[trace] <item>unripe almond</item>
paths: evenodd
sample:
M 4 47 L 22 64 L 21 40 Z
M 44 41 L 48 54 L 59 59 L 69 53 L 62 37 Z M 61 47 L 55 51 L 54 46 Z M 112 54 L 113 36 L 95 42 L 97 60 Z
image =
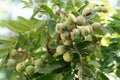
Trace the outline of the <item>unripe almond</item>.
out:
M 67 31 L 63 32 L 65 33 L 61 33 L 61 35 L 60 35 L 62 40 L 65 40 L 70 38 L 70 33 Z
M 74 15 L 72 14 L 68 14 L 66 19 L 66 23 L 70 24 L 70 25 L 75 23 L 76 19 Z
M 94 22 L 92 25 L 93 30 L 95 34 L 103 34 L 101 35 L 105 34 L 104 30 L 99 22 Z
M 23 72 L 25 69 L 25 65 L 22 63 L 18 63 L 16 66 L 16 70 L 19 72 Z
M 94 31 L 99 30 L 101 26 L 102 25 L 98 22 L 94 22 L 92 25 Z
M 84 26 L 85 27 L 82 27 L 80 31 L 81 31 L 81 35 L 84 36 L 86 36 L 90 34 L 90 31 L 88 27 Z
M 106 13 L 107 12 L 108 12 L 107 8 L 103 7 L 102 8 L 102 12 Z
M 67 40 L 63 40 L 63 44 L 66 46 L 70 46 L 72 43 L 73 42 L 69 39 Z
M 88 41 L 92 41 L 92 39 L 91 35 L 85 36 L 85 39 L 83 40 Z
M 64 45 L 61 45 L 56 48 L 56 52 L 57 56 L 61 55 L 65 53 L 66 49 Z
M 24 61 L 24 65 L 27 66 L 32 62 L 28 59 L 27 59 Z
M 63 56 L 63 60 L 66 62 L 71 62 L 73 59 L 73 54 L 69 52 L 71 51 L 67 51 Z
M 75 29 L 77 28 L 74 29 L 70 32 L 72 40 L 73 39 L 75 39 L 79 37 L 80 33 L 79 29 Z
M 93 33 L 93 29 L 92 26 L 88 26 L 90 25 L 86 26 L 87 27 L 88 27 L 90 33 Z
M 31 65 L 29 66 L 27 66 L 25 70 L 26 73 L 30 75 L 33 75 L 35 70 L 35 68 Z
M 37 15 L 38 18 L 41 18 L 43 16 L 41 12 L 40 11 Z
M 93 33 L 93 28 L 92 27 L 88 25 L 89 26 L 83 26 L 81 29 L 81 34 L 82 36 L 86 36 L 92 33 Z
M 66 29 L 69 31 L 73 29 L 74 27 L 75 29 L 75 24 L 71 24 L 71 25 L 66 23 Z
M 78 16 L 76 19 L 76 23 L 79 25 L 84 25 L 86 21 L 85 17 L 81 15 L 82 16 Z
M 43 63 L 41 59 L 39 59 L 35 60 L 35 63 L 34 63 L 36 67 L 40 67 Z
M 65 30 L 65 24 L 63 23 L 59 23 L 57 24 L 55 29 L 57 33 L 63 33 Z
M 102 11 L 102 6 L 97 6 L 95 9 L 95 11 L 100 12 Z
M 85 8 L 82 12 L 83 17 L 84 16 L 87 16 L 91 14 L 92 10 L 92 8 Z
M 15 59 L 8 59 L 7 64 L 6 65 L 10 67 L 10 66 L 14 66 L 15 64 Z

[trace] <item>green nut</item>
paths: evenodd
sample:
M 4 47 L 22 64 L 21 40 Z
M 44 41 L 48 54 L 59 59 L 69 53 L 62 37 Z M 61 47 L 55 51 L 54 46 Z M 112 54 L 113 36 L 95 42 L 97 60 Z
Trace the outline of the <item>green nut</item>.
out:
M 101 25 L 99 22 L 95 22 L 91 25 L 94 31 L 95 31 L 100 29 Z
M 102 7 L 102 12 L 107 13 L 108 11 L 108 9 L 104 7 Z
M 70 33 L 67 31 L 63 32 L 65 33 L 61 33 L 61 35 L 60 35 L 62 40 L 65 40 L 70 38 Z
M 14 66 L 16 61 L 14 60 L 16 59 L 8 59 L 7 64 L 6 65 L 10 67 L 10 66 Z
M 66 47 L 63 45 L 61 45 L 56 48 L 56 52 L 57 56 L 64 54 L 66 50 Z
M 73 40 L 79 37 L 80 36 L 80 32 L 79 29 L 75 29 L 77 28 L 74 29 L 70 32 L 71 36 L 71 37 Z
M 100 12 L 102 12 L 102 8 L 104 7 L 100 6 L 97 6 L 95 9 L 95 11 Z
M 71 39 L 67 39 L 69 40 L 63 40 L 63 44 L 66 46 L 71 46 L 72 43 Z
M 19 72 L 23 72 L 25 69 L 25 64 L 23 63 L 18 63 L 16 66 L 16 70 Z
M 87 16 L 91 14 L 92 12 L 92 8 L 85 8 L 82 12 L 83 17 L 84 16 Z
M 66 19 L 66 23 L 70 24 L 70 25 L 75 23 L 76 19 L 74 15 L 72 14 L 68 14 Z
M 85 17 L 81 15 L 82 16 L 78 16 L 76 19 L 76 23 L 79 25 L 84 25 L 86 21 Z
M 43 63 L 44 62 L 40 59 L 35 60 L 35 63 L 34 63 L 36 67 L 40 67 Z
M 59 23 L 57 24 L 55 29 L 58 34 L 59 32 L 59 34 L 64 32 L 65 30 L 65 24 L 63 23 Z
M 25 70 L 25 72 L 29 75 L 33 75 L 35 71 L 35 68 L 31 65 L 29 66 L 27 66 Z
M 90 29 L 88 27 L 84 26 L 85 27 L 82 27 L 80 31 L 82 36 L 86 36 L 90 34 Z
M 73 59 L 73 54 L 69 52 L 71 51 L 67 51 L 63 56 L 63 60 L 66 62 L 71 62 Z

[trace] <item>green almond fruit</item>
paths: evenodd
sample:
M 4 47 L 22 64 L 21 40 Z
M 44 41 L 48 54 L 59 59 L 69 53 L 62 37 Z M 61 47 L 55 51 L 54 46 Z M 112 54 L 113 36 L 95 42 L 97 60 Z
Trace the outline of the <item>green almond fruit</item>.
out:
M 66 62 L 71 62 L 73 59 L 73 54 L 69 52 L 71 51 L 67 51 L 63 56 L 63 60 Z

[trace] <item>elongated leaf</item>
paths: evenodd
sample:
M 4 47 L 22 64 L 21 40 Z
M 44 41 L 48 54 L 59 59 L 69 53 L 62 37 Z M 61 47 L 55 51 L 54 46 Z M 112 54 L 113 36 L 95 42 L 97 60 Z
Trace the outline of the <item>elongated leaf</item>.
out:
M 119 77 L 120 79 L 120 69 L 117 69 L 116 72 L 117 77 Z
M 100 63 L 96 61 L 92 61 L 88 63 L 90 64 L 97 68 L 101 67 Z
M 23 4 L 24 2 L 24 7 L 22 8 L 32 8 L 33 3 L 32 0 L 29 0 L 29 2 L 22 0 L 21 1 Z
M 12 20 L 8 21 L 3 21 L 5 20 L 1 21 L 1 24 L 0 25 L 7 27 L 7 28 L 16 33 L 23 33 L 30 30 L 30 28 L 26 27 L 24 24 L 17 21 Z
M 56 21 L 52 20 L 50 20 L 48 26 L 49 30 L 49 34 L 52 35 L 55 31 Z
M 0 44 L 0 54 L 2 54 L 2 52 L 5 52 L 13 48 L 15 46 L 11 43 L 3 43 L 5 44 Z
M 100 80 L 109 80 L 107 76 L 100 72 L 99 75 Z
M 60 76 L 61 77 L 59 74 L 46 74 L 48 75 L 43 75 L 38 77 L 37 80 L 61 80 Z
M 9 24 L 9 22 L 7 21 L 1 20 L 3 21 L 0 21 L 1 22 L 0 25 L 3 26 L 7 27 L 7 28 L 16 33 L 18 33 L 23 32 Z
M 22 17 L 18 16 L 18 21 L 24 25 L 28 28 L 30 29 L 34 27 L 34 24 L 31 24 L 33 23 L 28 20 Z
M 56 70 L 58 70 L 62 71 L 62 69 L 66 66 L 66 63 L 60 62 L 56 62 L 52 64 L 40 69 L 39 72 L 40 73 L 48 74 L 53 72 L 54 73 L 58 71 Z M 60 70 L 60 69 L 61 69 L 61 70 Z
M 40 29 L 46 25 L 48 21 L 49 20 L 40 20 L 35 26 L 40 28 Z
M 5 62 L 9 55 L 9 52 L 7 52 L 3 55 L 2 60 L 0 64 L 0 71 L 2 69 L 5 64 Z
M 118 38 L 111 38 L 110 41 L 113 42 L 119 42 L 120 41 L 120 37 L 116 37 Z
M 24 32 L 29 30 L 29 28 L 28 28 L 23 24 L 17 21 L 12 20 L 8 22 L 10 23 L 9 24 L 13 27 L 19 29 L 19 30 Z
M 79 11 L 81 15 L 83 10 L 87 5 L 87 4 L 83 4 L 78 10 L 78 13 Z
M 90 41 L 88 41 L 80 42 L 80 40 L 76 40 L 76 45 L 79 50 L 86 47 L 91 44 L 93 43 Z
M 38 8 L 34 8 L 33 13 L 31 17 L 32 20 L 36 14 L 40 11 Z
M 52 16 L 53 18 L 53 12 L 51 8 L 50 8 L 46 5 L 42 5 L 41 8 L 45 10 L 45 12 L 49 14 L 51 18 Z
M 11 43 L 17 41 L 17 38 L 12 36 L 11 37 L 5 36 L 0 36 L 0 43 Z

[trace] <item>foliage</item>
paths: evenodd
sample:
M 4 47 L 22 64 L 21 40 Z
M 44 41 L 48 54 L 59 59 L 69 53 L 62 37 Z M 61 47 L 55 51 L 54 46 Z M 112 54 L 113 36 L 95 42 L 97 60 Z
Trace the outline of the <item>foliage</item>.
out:
M 105 13 L 106 15 L 107 10 L 104 6 L 92 4 L 92 7 L 90 4 L 87 0 L 49 0 L 51 1 L 43 0 L 37 0 L 37 5 L 33 7 L 33 3 L 32 0 L 27 1 L 29 2 L 21 1 L 26 5 L 22 8 L 34 8 L 33 14 L 29 20 L 20 16 L 19 15 L 17 20 L 7 20 L 9 21 L 4 20 L 0 21 L 0 25 L 6 27 L 12 31 L 16 35 L 4 36 L 0 36 L 0 60 L 1 58 L 0 69 L 3 71 L 5 71 L 7 76 L 8 76 L 8 80 L 109 80 L 107 76 L 106 75 L 110 73 L 115 72 L 117 77 L 120 77 L 120 65 L 119 60 L 120 62 L 119 55 L 120 44 L 119 42 L 120 38 L 119 19 L 120 21 L 119 13 L 112 16 L 112 20 L 108 23 L 104 23 L 101 21 L 104 21 L 101 14 Z M 63 31 L 67 31 L 71 36 L 67 36 L 68 37 L 64 40 L 70 40 L 70 45 L 65 45 L 69 43 L 64 43 L 64 41 L 61 36 L 62 32 L 57 31 L 56 28 L 59 23 L 64 23 L 64 22 L 68 23 L 67 27 L 69 27 Z M 85 23 L 83 24 L 74 22 L 70 24 L 70 22 L 75 20 L 70 20 L 72 17 L 68 14 L 72 14 L 75 18 L 82 15 L 85 19 Z M 61 46 L 59 45 L 63 45 L 65 50 L 59 49 L 61 50 L 57 50 L 58 46 Z M 72 24 L 75 27 L 70 28 Z M 85 10 L 86 8 L 88 8 L 86 13 Z M 96 25 L 95 22 L 99 22 Z M 77 30 L 80 33 L 76 33 Z M 65 35 L 64 33 L 65 38 L 67 33 Z M 26 67 L 28 67 L 27 69 L 26 71 Z M 75 30 L 75 33 L 71 33 L 74 32 Z M 59 54 L 57 53 L 62 52 Z M 82 19 L 78 20 L 79 21 Z

